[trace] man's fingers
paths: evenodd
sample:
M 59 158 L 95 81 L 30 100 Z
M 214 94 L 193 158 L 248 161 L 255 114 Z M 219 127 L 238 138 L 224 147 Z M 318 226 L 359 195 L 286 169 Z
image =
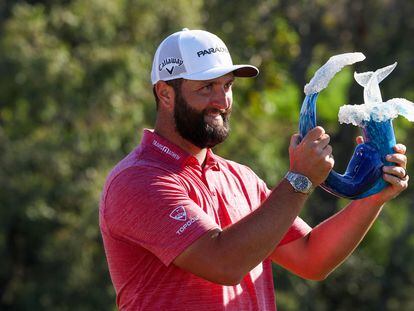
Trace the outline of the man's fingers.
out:
M 402 144 L 396 144 L 394 147 L 395 152 L 402 154 L 405 154 L 406 152 L 406 146 Z
M 406 169 L 400 166 L 384 166 L 383 168 L 383 172 L 389 174 L 389 175 L 393 175 L 401 179 L 405 178 L 407 176 L 407 172 Z
M 324 134 L 320 136 L 320 138 L 316 141 L 321 149 L 324 149 L 327 145 L 328 147 L 330 140 L 330 136 L 328 134 Z
M 408 175 L 403 178 L 400 178 L 396 176 L 388 174 L 383 174 L 383 179 L 394 186 L 401 188 L 401 190 L 405 190 L 408 186 L 409 177 Z
M 362 136 L 357 136 L 356 139 L 356 143 L 359 144 L 360 144 L 364 143 L 364 140 Z
M 396 154 L 387 155 L 386 159 L 387 161 L 395 163 L 404 168 L 406 168 L 407 161 L 407 157 L 403 154 L 398 153 Z
M 325 135 L 325 131 L 322 127 L 318 126 L 309 131 L 304 138 L 304 140 L 309 141 L 313 141 L 318 140 L 324 133 Z
M 325 133 L 325 131 L 322 127 L 318 126 L 308 132 L 308 133 L 303 140 L 303 143 L 311 147 L 316 147 L 320 149 L 321 150 L 325 148 L 329 143 L 330 141 L 330 137 L 329 135 Z
M 290 144 L 290 148 L 296 148 L 297 146 L 300 142 L 300 140 L 301 136 L 299 134 L 295 134 L 291 136 Z
M 330 144 L 323 149 L 322 154 L 323 158 L 330 163 L 331 167 L 331 170 L 333 167 L 335 162 L 334 159 L 332 152 L 332 147 Z

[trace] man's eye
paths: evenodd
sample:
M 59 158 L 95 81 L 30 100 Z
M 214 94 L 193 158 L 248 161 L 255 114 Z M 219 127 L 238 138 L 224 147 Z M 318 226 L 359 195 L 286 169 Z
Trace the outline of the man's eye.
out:
M 233 83 L 234 82 L 230 82 L 226 84 L 225 83 L 225 88 L 228 89 L 230 89 L 232 87 Z
M 204 91 L 211 91 L 212 87 L 212 84 L 208 84 L 208 85 L 203 86 L 201 90 Z

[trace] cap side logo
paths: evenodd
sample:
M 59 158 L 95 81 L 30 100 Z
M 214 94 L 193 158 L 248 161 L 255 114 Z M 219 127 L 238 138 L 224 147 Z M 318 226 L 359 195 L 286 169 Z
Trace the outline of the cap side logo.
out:
M 180 221 L 186 221 L 187 219 L 187 215 L 185 210 L 183 206 L 179 206 L 172 211 L 169 216 L 173 219 Z
M 179 58 L 170 57 L 165 59 L 159 64 L 158 70 L 161 71 L 165 68 L 167 72 L 171 75 L 173 74 L 173 71 L 176 66 L 182 66 L 183 62 L 183 60 Z M 170 68 L 166 67 L 168 65 L 172 65 Z

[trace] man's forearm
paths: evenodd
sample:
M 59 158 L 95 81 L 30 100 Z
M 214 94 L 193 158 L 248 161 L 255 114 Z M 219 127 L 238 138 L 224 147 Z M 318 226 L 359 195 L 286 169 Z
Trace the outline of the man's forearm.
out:
M 311 232 L 309 240 L 309 245 L 312 256 L 312 263 L 315 265 L 320 265 L 320 269 L 327 274 L 334 269 L 349 256 L 358 245 L 366 234 L 379 214 L 382 208 L 381 204 L 371 198 L 354 201 L 336 215 L 315 227 Z
M 287 246 L 285 250 L 281 249 L 277 249 L 272 257 L 275 261 L 284 266 L 293 272 L 305 278 L 314 279 L 323 279 L 348 257 L 361 241 L 366 234 L 381 211 L 384 202 L 375 196 L 354 201 L 342 210 L 312 229 L 308 236 Z M 287 260 L 287 258 L 293 258 L 287 252 L 296 252 L 295 260 Z
M 220 238 L 221 242 L 226 245 L 233 245 L 233 249 L 236 253 L 229 252 L 235 260 L 238 255 L 242 255 L 245 262 L 243 270 L 247 272 L 265 258 L 268 257 L 281 240 L 300 212 L 309 195 L 295 192 L 289 182 L 283 180 L 273 191 L 266 201 L 257 209 L 252 213 L 222 232 Z M 245 249 L 241 253 L 236 251 L 241 249 Z M 233 258 L 228 261 L 233 261 Z
M 186 250 L 174 263 L 198 275 L 214 282 L 231 284 L 236 283 L 246 274 L 263 260 L 268 257 L 283 237 L 301 210 L 308 196 L 304 194 L 295 192 L 289 182 L 283 180 L 272 192 L 265 202 L 253 212 L 236 223 L 220 232 L 211 232 Z M 191 256 L 192 260 L 186 260 L 186 256 Z

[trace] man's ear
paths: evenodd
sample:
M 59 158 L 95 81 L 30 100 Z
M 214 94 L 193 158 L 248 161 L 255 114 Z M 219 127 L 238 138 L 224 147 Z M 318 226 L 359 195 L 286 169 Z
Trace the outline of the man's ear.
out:
M 174 106 L 175 94 L 173 87 L 169 86 L 168 84 L 163 81 L 158 81 L 155 86 L 155 90 L 159 100 L 159 105 L 160 107 L 164 107 L 170 110 L 171 109 L 172 110 Z

